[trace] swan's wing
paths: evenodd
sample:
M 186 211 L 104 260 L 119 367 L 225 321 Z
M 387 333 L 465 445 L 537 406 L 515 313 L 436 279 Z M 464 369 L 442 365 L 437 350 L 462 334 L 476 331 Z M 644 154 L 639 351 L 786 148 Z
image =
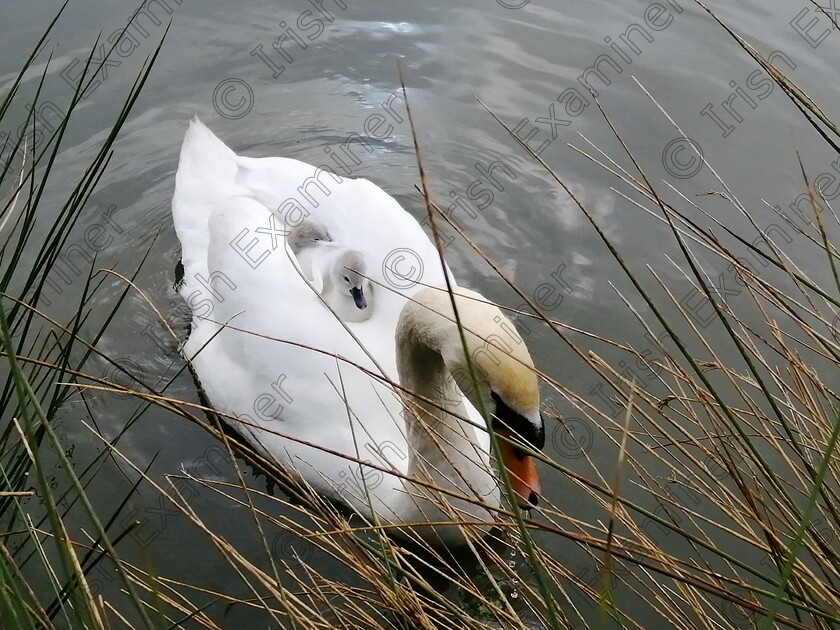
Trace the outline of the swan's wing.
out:
M 269 225 L 271 211 L 248 195 L 235 195 L 210 203 L 208 248 L 205 253 L 207 276 L 186 281 L 181 291 L 194 310 L 194 325 L 183 354 L 192 361 L 211 402 L 221 412 L 239 416 L 238 429 L 256 447 L 284 464 L 297 468 L 300 474 L 323 492 L 332 492 L 325 482 L 357 474 L 346 459 L 330 454 L 326 449 L 367 460 L 383 448 L 392 453 L 406 453 L 399 399 L 391 388 L 357 367 L 376 373 L 381 366 L 392 379 L 396 372 L 393 357 L 393 336 L 366 322 L 355 326 L 354 333 L 376 360 L 376 364 L 360 347 L 346 328 L 326 309 L 282 248 L 272 249 L 270 234 L 257 231 Z M 322 449 L 306 446 L 303 442 L 321 445 Z
M 324 270 L 321 265 L 315 264 L 313 262 L 312 269 L 312 274 L 311 283 L 313 288 L 318 294 L 323 295 L 325 282 L 324 274 L 329 272 L 328 270 Z
M 444 274 L 437 251 L 417 221 L 390 195 L 370 181 L 339 176 L 325 169 L 320 169 L 296 160 L 281 158 L 237 158 L 236 182 L 250 190 L 262 203 L 278 212 L 286 220 L 292 218 L 299 221 L 311 217 L 325 225 L 336 243 L 363 252 L 367 261 L 371 279 L 385 286 L 381 294 L 396 294 L 402 298 L 396 301 L 401 306 L 405 299 L 424 286 L 444 286 Z M 452 273 L 446 267 L 446 271 L 454 285 Z

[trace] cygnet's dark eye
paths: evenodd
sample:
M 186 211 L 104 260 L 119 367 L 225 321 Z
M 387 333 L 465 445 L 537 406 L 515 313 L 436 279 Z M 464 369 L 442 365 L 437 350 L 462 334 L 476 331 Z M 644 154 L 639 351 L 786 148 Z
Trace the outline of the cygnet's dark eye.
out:
M 349 277 L 348 276 L 344 276 L 343 278 L 345 282 L 349 283 L 350 281 Z

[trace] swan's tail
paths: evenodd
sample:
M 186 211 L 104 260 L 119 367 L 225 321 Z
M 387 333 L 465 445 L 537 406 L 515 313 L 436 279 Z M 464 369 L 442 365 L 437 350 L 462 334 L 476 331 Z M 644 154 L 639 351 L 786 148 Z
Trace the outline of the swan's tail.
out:
M 209 221 L 213 210 L 219 202 L 229 196 L 235 190 L 236 154 L 209 130 L 198 118 L 194 117 L 190 123 L 182 145 L 172 204 L 173 221 L 182 249 L 182 261 L 184 268 L 185 288 L 189 288 L 190 281 L 199 274 L 207 278 L 207 261 L 210 238 Z
M 236 154 L 229 148 L 199 120 L 197 116 L 191 120 L 182 144 L 178 172 L 176 178 L 176 187 L 189 182 L 196 184 L 203 183 L 210 184 L 224 182 L 232 182 L 236 172 Z

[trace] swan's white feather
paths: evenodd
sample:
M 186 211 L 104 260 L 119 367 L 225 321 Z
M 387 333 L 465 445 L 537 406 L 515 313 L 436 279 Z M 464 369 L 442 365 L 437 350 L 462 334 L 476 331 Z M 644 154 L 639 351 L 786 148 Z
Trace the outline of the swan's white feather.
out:
M 419 224 L 393 198 L 368 180 L 342 178 L 340 184 L 324 171 L 319 178 L 328 194 L 312 180 L 316 168 L 294 159 L 238 157 L 197 119 L 192 121 L 183 144 L 173 200 L 174 223 L 181 245 L 185 276 L 180 292 L 194 310 L 191 333 L 183 351 L 192 361 L 212 404 L 223 413 L 247 414 L 265 432 L 241 423 L 238 428 L 255 446 L 285 466 L 292 466 L 320 491 L 339 497 L 366 512 L 360 480 L 363 473 L 377 513 L 385 517 L 401 484 L 394 478 L 369 469 L 364 472 L 346 459 L 270 433 L 276 431 L 339 453 L 407 472 L 408 454 L 401 403 L 393 389 L 353 366 L 329 355 L 336 354 L 396 382 L 397 378 L 394 334 L 399 314 L 407 299 L 426 285 L 443 286 L 445 282 L 437 252 Z M 307 213 L 327 226 L 334 238 L 364 253 L 375 289 L 374 313 L 368 321 L 342 324 L 329 312 L 299 271 L 282 239 L 273 250 L 270 236 L 256 230 L 269 228 L 271 213 L 293 222 L 290 209 Z M 410 250 L 423 264 L 421 283 L 401 290 L 389 285 L 382 264 L 398 249 Z M 264 250 L 271 252 L 255 269 L 231 243 L 243 247 L 255 239 L 252 259 Z M 473 420 L 482 423 L 479 413 L 465 400 Z M 478 432 L 481 448 L 488 449 L 486 432 Z M 299 346 L 320 348 L 324 354 Z M 212 291 L 206 284 L 213 273 Z M 271 339 L 293 341 L 296 346 Z

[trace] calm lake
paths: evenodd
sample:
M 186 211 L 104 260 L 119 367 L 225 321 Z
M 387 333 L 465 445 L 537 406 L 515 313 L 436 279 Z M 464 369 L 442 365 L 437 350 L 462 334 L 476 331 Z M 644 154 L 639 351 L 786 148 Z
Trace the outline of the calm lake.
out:
M 283 1 L 160 0 L 144 4 L 145 11 L 92 84 L 65 138 L 43 211 L 61 202 L 106 132 L 143 63 L 166 33 L 165 43 L 109 163 L 42 296 L 41 308 L 61 321 L 74 312 L 93 254 L 98 267 L 132 273 L 145 260 L 131 292 L 98 347 L 147 383 L 165 384 L 183 368 L 177 345 L 146 300 L 153 303 L 183 340 L 189 313 L 173 286 L 180 251 L 169 211 L 180 146 L 188 122 L 195 114 L 237 153 L 253 157 L 284 156 L 343 169 L 344 174 L 372 179 L 419 219 L 425 216 L 415 155 L 396 64 L 402 65 L 432 198 L 548 316 L 570 327 L 569 338 L 585 351 L 591 349 L 630 373 L 643 388 L 653 379 L 645 363 L 624 362 L 617 351 L 574 330 L 607 337 L 657 356 L 657 341 L 637 323 L 617 291 L 647 318 L 648 311 L 585 217 L 557 184 L 479 104 L 477 96 L 557 172 L 598 221 L 627 264 L 642 275 L 650 265 L 701 323 L 713 316 L 683 277 L 684 262 L 667 226 L 629 201 L 629 188 L 572 147 L 597 155 L 589 141 L 631 171 L 633 167 L 589 93 L 590 87 L 648 179 L 664 192 L 670 185 L 732 225 L 746 226 L 726 202 L 703 194 L 721 190 L 711 166 L 763 226 L 773 222 L 771 206 L 795 209 L 803 187 L 795 150 L 829 197 L 840 189 L 840 164 L 803 120 L 784 93 L 700 6 L 688 0 L 553 2 L 549 0 L 459 0 L 455 2 Z M 840 49 L 831 24 L 808 0 L 711 2 L 719 16 L 836 117 L 839 83 L 833 70 Z M 147 570 L 223 592 L 235 579 L 196 530 L 155 492 L 141 488 L 119 519 L 141 522 L 123 543 L 125 554 Z M 101 59 L 138 6 L 135 1 L 71 0 L 45 47 L 53 55 L 36 112 L 38 127 L 50 131 L 66 107 L 97 37 L 94 59 Z M 183 472 L 235 482 L 235 474 L 224 450 L 201 429 L 162 409 L 152 408 L 119 441 L 124 454 L 156 480 Z M 547 452 L 570 469 L 594 481 L 610 477 L 616 457 L 615 437 L 589 420 L 565 398 L 544 387 L 544 403 L 566 420 L 548 424 Z M 548 327 L 527 320 L 523 334 L 537 366 L 586 402 L 614 417 L 621 413 L 601 379 Z M 0 94 L 4 93 L 61 2 L 5 2 L 0 11 Z M 247 511 L 201 486 L 187 484 L 191 506 L 247 555 L 258 556 L 260 547 Z M 513 309 L 524 303 L 451 229 L 444 228 L 447 260 L 459 282 Z M 555 471 L 545 471 L 542 485 L 548 499 L 580 522 L 605 521 L 605 510 L 580 485 Z M 64 410 L 58 429 L 80 468 L 102 449 L 79 422 L 86 416 L 79 398 Z M 92 393 L 87 400 L 103 434 L 114 436 L 138 405 L 136 399 Z M 596 583 L 593 555 L 567 539 L 553 536 L 541 542 L 580 582 Z M 102 508 L 120 502 L 134 477 L 112 468 L 93 483 L 92 496 Z M 278 557 L 332 565 L 302 541 L 282 536 L 271 541 Z M 749 303 L 732 274 L 711 256 L 706 261 L 727 304 Z M 224 628 L 266 627 L 261 614 L 240 606 L 225 613 L 219 608 L 214 614 Z M 788 255 L 819 283 L 831 278 L 825 262 L 793 244 Z M 0 147 L 7 153 L 26 114 L 22 97 L 0 131 Z M 172 397 L 197 402 L 196 385 L 183 370 L 165 390 Z M 124 291 L 123 280 L 107 277 L 92 304 L 104 310 Z M 34 99 L 46 55 L 21 86 Z M 93 577 L 92 587 L 108 593 L 115 581 L 104 568 Z M 90 369 L 125 383 L 112 367 L 91 360 Z M 591 603 L 582 597 L 574 601 L 588 618 Z M 698 158 L 683 134 L 701 151 L 708 166 Z M 636 621 L 653 623 L 640 606 Z M 49 229 L 46 213 L 36 229 Z

